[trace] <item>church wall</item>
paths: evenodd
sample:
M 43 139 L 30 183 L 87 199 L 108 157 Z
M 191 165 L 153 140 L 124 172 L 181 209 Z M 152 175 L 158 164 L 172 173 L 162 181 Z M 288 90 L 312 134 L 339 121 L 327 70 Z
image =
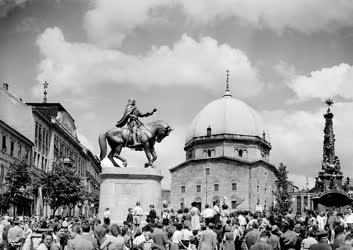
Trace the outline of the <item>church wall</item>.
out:
M 250 181 L 251 185 L 250 194 L 251 199 L 250 202 L 250 210 L 255 210 L 258 205 L 262 207 L 262 209 L 269 209 L 273 204 L 274 198 L 275 182 L 276 178 L 275 173 L 266 166 L 262 164 L 260 164 L 250 168 Z
M 180 208 L 180 204 L 183 202 L 185 206 L 190 207 L 191 202 L 198 200 L 202 202 L 202 208 L 204 208 L 207 198 L 207 203 L 212 204 L 213 199 L 217 197 L 223 203 L 223 198 L 231 209 L 232 201 L 236 201 L 238 204 L 242 199 L 243 201 L 236 209 L 249 209 L 248 197 L 249 191 L 249 167 L 247 164 L 243 165 L 236 165 L 235 161 L 221 160 L 219 162 L 193 163 L 181 167 L 171 173 L 171 208 L 178 209 Z M 205 169 L 210 168 L 210 173 L 206 179 Z M 201 185 L 201 192 L 197 192 L 196 185 Z M 236 183 L 236 190 L 232 190 L 232 183 Z M 181 193 L 181 186 L 185 186 L 185 193 Z M 215 187 L 214 184 L 218 184 L 218 191 L 215 191 Z

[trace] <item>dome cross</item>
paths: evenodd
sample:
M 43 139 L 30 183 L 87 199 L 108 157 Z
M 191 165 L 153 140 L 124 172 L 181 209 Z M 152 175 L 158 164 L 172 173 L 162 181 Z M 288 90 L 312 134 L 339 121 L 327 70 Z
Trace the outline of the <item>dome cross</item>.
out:
M 225 97 L 226 96 L 232 96 L 230 92 L 229 85 L 229 75 L 230 77 L 229 72 L 230 72 L 227 68 L 226 73 L 226 85 L 225 92 L 223 96 Z

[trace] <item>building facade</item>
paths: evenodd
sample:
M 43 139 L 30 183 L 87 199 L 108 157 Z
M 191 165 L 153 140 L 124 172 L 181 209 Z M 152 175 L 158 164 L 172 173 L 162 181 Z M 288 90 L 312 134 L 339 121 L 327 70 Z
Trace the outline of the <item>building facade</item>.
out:
M 44 173 L 50 171 L 55 164 L 62 163 L 69 164 L 76 169 L 84 185 L 86 194 L 90 198 L 85 201 L 76 208 L 76 212 L 88 216 L 96 214 L 98 205 L 99 187 L 99 175 L 101 171 L 100 161 L 92 152 L 82 145 L 77 137 L 75 122 L 69 112 L 59 103 L 47 103 L 45 96 L 42 103 L 24 103 L 21 99 L 16 97 L 10 93 L 8 84 L 4 84 L 0 89 L 0 184 L 2 186 L 8 167 L 13 163 L 17 161 L 25 161 L 31 168 L 31 174 L 36 178 L 42 177 Z M 44 203 L 42 195 L 41 188 L 36 191 L 36 197 L 21 197 L 16 205 L 17 215 L 32 215 L 47 216 L 51 215 L 51 211 Z M 59 208 L 58 213 L 63 211 Z
M 231 209 L 254 210 L 269 210 L 273 207 L 276 176 L 278 171 L 270 162 L 270 156 L 271 144 L 267 141 L 261 119 L 255 110 L 245 103 L 232 97 L 227 84 L 224 96 L 206 105 L 195 117 L 191 123 L 184 148 L 186 155 L 186 161 L 170 169 L 171 175 L 171 207 L 176 209 L 186 206 L 190 207 L 191 202 L 196 202 L 200 208 L 217 201 L 227 204 Z
M 26 105 L 23 101 L 10 93 L 8 84 L 4 83 L 0 89 L 0 148 L 1 146 L 0 155 L 0 189 L 3 187 L 5 176 L 11 164 L 23 162 L 31 167 L 32 172 L 38 173 L 33 167 L 32 151 L 34 143 L 34 135 L 33 118 L 31 112 L 31 108 Z M 15 205 L 10 207 L 11 213 L 12 215 L 15 209 L 16 214 L 28 215 L 36 212 L 37 197 L 20 197 L 15 200 Z
M 50 171 L 55 164 L 64 162 L 70 165 L 76 169 L 79 176 L 80 176 L 85 187 L 85 191 L 89 194 L 94 194 L 99 193 L 99 175 L 101 172 L 101 168 L 99 160 L 86 148 L 81 144 L 77 136 L 75 121 L 66 109 L 59 103 L 51 103 L 43 102 L 41 103 L 26 103 L 32 108 L 35 125 L 34 165 L 46 172 Z M 87 200 L 76 209 L 78 213 L 89 215 L 95 214 L 96 210 L 94 206 Z M 51 211 L 46 208 L 44 209 L 45 205 L 41 204 L 39 209 L 42 215 L 50 215 Z M 58 213 L 63 213 L 62 209 L 58 209 Z

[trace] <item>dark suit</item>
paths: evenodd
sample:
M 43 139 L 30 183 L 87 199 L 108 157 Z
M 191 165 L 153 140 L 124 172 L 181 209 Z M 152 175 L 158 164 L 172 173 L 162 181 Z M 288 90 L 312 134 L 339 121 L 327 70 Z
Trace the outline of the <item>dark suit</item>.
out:
M 165 250 L 166 248 L 165 246 L 168 242 L 168 238 L 166 232 L 159 228 L 155 228 L 151 236 L 152 239 L 155 244 L 159 246 L 162 250 Z

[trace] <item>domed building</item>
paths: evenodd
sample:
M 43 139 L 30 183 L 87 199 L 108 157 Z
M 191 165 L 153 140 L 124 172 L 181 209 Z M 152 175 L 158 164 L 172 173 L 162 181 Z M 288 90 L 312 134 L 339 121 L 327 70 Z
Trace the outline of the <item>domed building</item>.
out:
M 195 116 L 188 130 L 184 149 L 186 153 L 186 161 L 170 169 L 171 175 L 171 192 L 170 199 L 171 207 L 175 209 L 185 206 L 189 207 L 192 202 L 197 202 L 199 208 L 203 209 L 206 203 L 211 205 L 218 200 L 221 204 L 226 203 L 231 209 L 252 210 L 258 209 L 267 210 L 272 207 L 274 200 L 274 193 L 277 170 L 270 162 L 270 155 L 271 145 L 267 138 L 262 120 L 256 111 L 247 104 L 232 97 L 227 83 L 226 91 L 222 98 L 213 101 L 208 104 Z

